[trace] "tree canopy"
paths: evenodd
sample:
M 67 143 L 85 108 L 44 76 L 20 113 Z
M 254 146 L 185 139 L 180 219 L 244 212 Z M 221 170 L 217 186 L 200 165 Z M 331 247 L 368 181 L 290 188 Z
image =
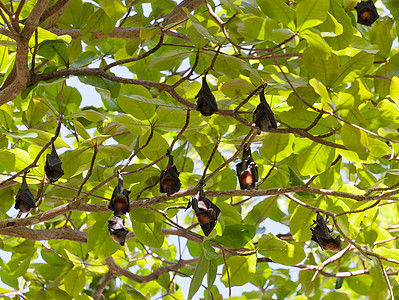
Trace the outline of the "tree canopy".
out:
M 342 0 L 183 0 L 97 0 L 86 2 L 78 0 L 0 1 L 0 173 L 0 273 L 2 297 L 29 299 L 160 299 L 221 299 L 232 294 L 238 299 L 391 299 L 399 297 L 398 203 L 399 141 L 399 69 L 398 36 L 399 1 L 381 0 L 374 1 Z M 95 105 L 69 81 L 76 77 L 82 86 L 91 86 L 103 104 Z

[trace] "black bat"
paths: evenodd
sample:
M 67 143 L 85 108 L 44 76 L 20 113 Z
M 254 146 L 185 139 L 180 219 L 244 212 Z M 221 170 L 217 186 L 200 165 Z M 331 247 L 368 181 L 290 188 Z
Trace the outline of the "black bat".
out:
M 199 223 L 205 235 L 208 236 L 216 225 L 221 212 L 219 208 L 208 199 L 205 196 L 204 190 L 202 185 L 200 185 L 197 193 L 195 197 L 191 197 L 189 202 L 187 208 L 192 207 L 197 217 Z
M 367 0 L 369 1 L 362 1 L 357 4 L 355 8 L 357 12 L 357 19 L 358 17 L 357 23 L 368 26 L 371 26 L 379 17 L 379 16 L 373 1 L 371 0 Z
M 45 167 L 45 171 L 46 175 L 50 182 L 51 183 L 53 183 L 57 181 L 60 177 L 64 175 L 64 171 L 62 169 L 62 163 L 57 153 L 53 141 L 52 144 L 52 150 L 51 154 L 47 154 L 46 159 Z
M 326 224 L 327 216 L 326 217 L 326 221 L 318 212 L 317 214 L 316 220 L 313 221 L 316 226 L 310 228 L 312 232 L 311 240 L 317 242 L 321 248 L 328 251 L 337 252 L 342 249 L 342 242 L 339 234 L 337 237 L 333 238 L 331 234 L 332 230 L 329 229 Z
M 165 170 L 162 170 L 160 178 L 160 192 L 163 193 L 167 193 L 168 196 L 175 193 L 179 191 L 181 187 L 181 183 L 179 179 L 179 172 L 178 172 L 176 167 L 173 162 L 173 157 L 168 150 L 169 161 L 167 166 Z
M 247 143 L 244 147 L 242 157 L 242 161 L 236 165 L 236 171 L 240 186 L 241 190 L 246 190 L 244 189 L 250 190 L 255 188 L 255 185 L 258 180 L 258 168 L 252 157 L 251 150 L 250 146 Z
M 197 103 L 197 109 L 204 116 L 210 116 L 214 113 L 218 111 L 218 107 L 216 101 L 216 100 L 209 87 L 207 83 L 206 78 L 207 72 L 202 79 L 202 86 L 200 90 L 196 96 L 197 100 L 196 105 Z
M 260 102 L 255 109 L 253 113 L 253 122 L 260 130 L 266 132 L 271 130 L 269 129 L 277 128 L 277 124 L 273 113 L 265 98 L 264 93 L 265 85 L 260 93 Z
M 125 243 L 126 237 L 129 231 L 125 228 L 124 221 L 121 217 L 117 216 L 116 216 L 108 220 L 108 228 L 110 235 L 115 242 L 118 243 L 123 246 Z
M 34 197 L 27 184 L 26 180 L 26 176 L 27 172 L 25 172 L 23 176 L 22 183 L 17 193 L 16 198 L 15 209 L 19 209 L 21 213 L 29 213 L 31 209 L 36 207 Z
M 123 179 L 119 172 L 118 173 L 119 181 L 113 192 L 108 208 L 114 211 L 114 215 L 116 216 L 120 216 L 125 214 L 130 211 L 129 199 L 129 195 L 131 191 L 129 190 L 124 189 L 123 184 Z

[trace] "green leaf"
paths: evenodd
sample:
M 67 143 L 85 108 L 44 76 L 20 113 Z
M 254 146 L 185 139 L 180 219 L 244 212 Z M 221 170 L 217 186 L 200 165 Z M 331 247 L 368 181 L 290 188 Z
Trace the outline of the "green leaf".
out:
M 227 265 L 228 270 L 229 274 L 230 284 L 232 286 L 239 286 L 243 285 L 251 280 L 254 276 L 256 269 L 256 261 L 257 263 L 256 255 L 250 255 L 246 256 L 233 256 L 228 259 L 226 264 L 223 269 L 222 281 L 226 287 L 229 286 L 229 282 L 226 270 L 226 265 Z
M 157 27 L 153 27 L 149 28 L 145 27 L 142 27 L 140 30 L 140 39 L 150 39 L 156 35 L 161 29 Z
M 379 22 L 370 28 L 370 39 L 371 43 L 376 44 L 377 44 L 380 50 L 379 54 L 381 55 L 383 59 L 384 59 L 388 58 L 392 45 L 393 40 L 394 40 L 391 34 L 391 32 L 393 24 L 393 20 L 388 20 L 390 21 Z
M 63 65 L 67 65 L 69 63 L 68 52 L 67 44 L 65 41 L 57 39 L 58 40 L 46 40 L 40 43 L 38 47 L 37 54 L 49 60 L 53 60 L 56 56 L 58 58 L 58 62 Z
M 82 35 L 85 35 L 91 33 L 100 29 L 104 34 L 105 35 L 106 35 L 112 31 L 116 22 L 116 20 L 112 20 L 105 12 L 103 9 L 98 9 L 93 13 L 91 14 L 87 22 L 86 26 L 83 27 L 81 31 Z
M 123 95 L 122 95 L 118 97 L 118 103 L 120 107 L 121 107 L 123 111 L 141 120 L 150 120 L 155 113 L 156 108 L 153 104 L 147 103 L 143 101 L 137 101 L 136 98 L 145 98 L 141 96 L 131 96 L 127 97 Z
M 347 124 L 344 124 L 341 130 L 341 137 L 344 144 L 348 149 L 353 151 L 361 155 L 366 153 L 368 148 L 368 139 L 367 134 L 363 131 L 353 127 Z
M 150 247 L 158 248 L 162 246 L 165 237 L 161 229 L 162 227 L 162 223 L 149 223 L 133 222 L 133 230 L 136 235 L 138 240 L 144 244 Z
M 8 104 L 3 104 L 0 108 L 0 122 L 4 127 L 7 131 L 11 129 L 12 125 L 12 118 L 13 114 L 11 106 Z
M 303 0 L 296 6 L 296 11 L 297 27 L 300 32 L 308 28 L 312 28 L 324 22 L 326 18 L 329 7 L 329 0 Z
M 399 107 L 399 78 L 396 76 L 394 76 L 391 81 L 390 88 L 390 96 L 393 101 L 395 101 L 396 105 L 398 105 Z
M 116 116 L 115 120 L 119 123 L 125 125 L 129 131 L 133 134 L 137 135 L 141 135 L 144 130 L 148 130 L 150 126 L 142 121 L 132 116 L 128 115 L 123 115 L 121 114 Z
M 42 119 L 47 113 L 49 109 L 48 102 L 44 100 L 43 102 L 41 99 L 32 98 L 30 102 L 27 110 L 25 111 L 25 115 L 26 121 L 29 127 L 32 127 L 41 121 Z
M 308 148 L 308 150 L 299 154 L 296 159 L 298 167 L 299 172 L 304 176 L 311 175 L 317 175 L 323 173 L 331 164 L 335 158 L 335 149 L 315 142 L 313 142 Z
M 144 223 L 146 223 L 150 221 L 153 222 L 161 222 L 165 221 L 165 217 L 155 211 L 149 209 L 143 208 L 137 208 L 130 211 L 130 217 L 136 221 Z
M 89 121 L 93 122 L 97 122 L 106 120 L 107 118 L 102 114 L 94 110 L 90 109 L 86 110 L 83 110 L 79 112 L 74 113 L 68 116 L 68 118 L 77 118 L 82 117 Z
M 292 146 L 293 148 L 294 134 L 283 134 L 269 133 L 263 140 L 263 144 L 264 146 L 259 149 L 259 154 L 263 157 L 267 158 L 273 162 L 278 162 L 283 160 L 291 155 L 293 151 Z
M 71 296 L 76 297 L 82 292 L 85 286 L 86 282 L 86 276 L 85 271 L 83 268 L 79 267 L 74 267 L 76 268 L 71 269 L 65 277 L 64 282 L 66 291 L 71 295 Z
M 225 226 L 225 229 L 222 236 L 217 236 L 214 241 L 223 245 L 229 248 L 233 248 L 234 249 L 242 247 L 252 240 L 256 233 L 256 228 L 251 225 L 238 224 L 229 225 Z
M 162 136 L 162 135 L 157 132 L 153 132 L 152 138 L 146 147 L 142 149 L 141 153 L 146 157 L 152 160 L 156 160 L 164 155 L 169 148 L 169 144 L 168 143 Z M 144 145 L 148 139 L 150 133 L 148 130 L 140 139 L 140 146 Z
M 348 13 L 344 9 L 339 1 L 335 0 L 330 0 L 330 12 L 332 17 L 334 17 L 337 22 L 341 25 L 343 29 L 343 33 L 335 37 L 324 37 L 325 41 L 331 46 L 333 50 L 339 50 L 344 49 L 349 46 L 352 40 L 353 33 L 353 29 L 351 20 Z
M 190 20 L 193 26 L 197 31 L 199 34 L 208 39 L 212 42 L 216 44 L 218 43 L 216 39 L 213 37 L 211 35 L 207 29 L 203 26 L 200 23 L 195 16 L 191 15 L 187 9 L 188 8 L 182 7 L 183 10 L 186 14 Z
M 126 11 L 126 7 L 122 4 L 121 0 L 99 0 L 98 2 L 104 11 L 112 20 L 116 21 L 123 17 Z
M 93 258 L 103 259 L 107 258 L 113 254 L 121 247 L 118 243 L 114 242 L 109 233 L 108 228 L 108 220 L 111 216 L 111 213 L 104 213 L 97 218 L 96 222 L 90 230 L 89 229 L 87 244 L 87 250 Z
M 292 29 L 294 29 L 295 25 L 294 24 L 294 17 L 295 11 L 290 7 L 286 5 L 285 1 L 281 0 L 258 0 L 256 1 L 262 10 L 262 12 L 266 14 L 267 16 L 280 22 Z
M 304 242 L 309 241 L 311 237 L 311 232 L 310 227 L 314 225 L 313 220 L 317 219 L 315 212 L 306 208 L 302 206 L 298 205 L 291 216 L 289 222 L 290 232 L 295 240 L 295 241 Z M 320 205 L 320 201 L 313 200 L 308 204 L 317 206 Z
M 82 76 L 78 76 L 79 80 L 83 83 L 96 87 L 101 89 L 106 90 L 111 92 L 111 97 L 116 98 L 118 97 L 120 89 L 120 84 L 114 81 L 109 80 L 99 76 L 85 75 L 80 75 Z
M 306 184 L 303 181 L 290 166 L 288 166 L 290 175 L 289 177 L 289 181 L 291 186 L 302 186 Z M 314 198 L 317 197 L 313 194 L 306 192 L 297 192 L 298 195 L 308 198 Z
M 128 159 L 132 152 L 126 145 L 118 144 L 114 144 L 116 145 L 101 145 L 98 147 L 99 153 L 107 157 L 120 157 L 124 159 Z
M 334 81 L 332 86 L 335 87 L 342 83 L 346 83 L 351 82 L 358 78 L 362 76 L 369 70 L 372 65 L 374 61 L 374 56 L 371 54 L 364 51 L 361 51 L 353 57 L 346 63 L 342 66 L 339 71 L 339 75 Z
M 319 33 L 316 33 L 308 29 L 307 29 L 303 31 L 302 30 L 301 36 L 302 36 L 306 39 L 309 49 L 318 54 L 318 57 L 323 60 L 328 60 L 331 54 L 332 50 L 332 49 L 324 40 Z
M 200 287 L 203 279 L 208 269 L 208 261 L 205 257 L 204 250 L 203 250 L 197 262 L 195 270 L 190 284 L 189 291 L 187 298 L 188 300 L 192 299 Z
M 216 279 L 218 265 L 216 259 L 213 259 L 208 261 L 207 283 L 208 295 L 208 299 L 212 299 L 211 289 Z
M 261 238 L 258 243 L 258 249 L 261 254 L 269 258 L 274 262 L 279 263 L 286 265 L 290 265 L 299 263 L 305 258 L 305 254 L 303 250 L 303 244 L 299 243 L 289 243 L 279 239 L 274 236 L 274 235 L 270 233 L 268 234 L 263 234 Z
M 89 148 L 81 148 L 83 149 L 78 149 L 67 151 L 63 154 L 61 159 L 63 163 L 62 167 L 65 173 L 64 177 L 69 178 L 75 175 L 87 170 L 89 166 L 91 160 L 92 154 Z
M 91 138 L 90 134 L 86 131 L 85 127 L 78 121 L 76 120 L 72 120 L 72 122 L 77 133 L 84 139 L 89 139 Z
M 339 57 L 333 53 L 329 57 L 327 60 L 321 59 L 315 52 L 307 50 L 308 51 L 304 51 L 303 58 L 304 63 L 306 68 L 310 73 L 314 77 L 328 88 L 330 88 L 336 78 L 338 77 L 340 64 Z

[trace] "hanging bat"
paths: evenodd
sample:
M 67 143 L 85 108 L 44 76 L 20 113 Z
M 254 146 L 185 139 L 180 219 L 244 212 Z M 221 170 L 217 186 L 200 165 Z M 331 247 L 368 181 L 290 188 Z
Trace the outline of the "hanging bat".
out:
M 121 216 L 125 214 L 130 211 L 129 200 L 129 195 L 131 191 L 124 189 L 123 184 L 123 179 L 119 171 L 118 172 L 118 176 L 119 180 L 118 184 L 115 188 L 112 195 L 108 208 L 114 211 L 114 215 L 117 216 Z
M 371 26 L 379 17 L 379 16 L 373 1 L 371 0 L 367 0 L 369 1 L 362 1 L 357 4 L 355 8 L 357 12 L 357 16 L 358 18 L 357 23 L 368 26 Z
M 205 235 L 208 236 L 216 225 L 220 214 L 220 209 L 208 199 L 205 196 L 204 190 L 202 185 L 200 185 L 197 193 L 195 197 L 191 197 L 189 202 L 187 208 L 192 207 L 197 217 L 199 223 Z
M 21 213 L 29 213 L 31 209 L 36 207 L 34 197 L 27 184 L 26 179 L 27 172 L 25 172 L 23 176 L 22 183 L 17 193 L 16 198 L 15 209 L 19 209 Z
M 264 93 L 265 86 L 264 86 L 260 94 L 260 102 L 255 109 L 253 113 L 253 122 L 260 130 L 266 132 L 271 130 L 269 129 L 277 128 L 277 124 L 272 111 L 265 98 Z
M 197 109 L 204 116 L 210 116 L 214 113 L 218 111 L 217 103 L 216 102 L 215 98 L 210 89 L 206 80 L 206 76 L 207 74 L 206 72 L 204 76 L 202 79 L 202 86 L 200 90 L 196 96 L 195 97 L 197 100 L 196 105 L 197 103 Z
M 110 235 L 115 242 L 118 243 L 123 246 L 125 243 L 126 237 L 129 231 L 125 228 L 124 221 L 121 217 L 117 216 L 116 216 L 108 220 L 108 228 Z
M 46 175 L 50 182 L 51 183 L 53 183 L 57 181 L 60 177 L 64 175 L 64 171 L 62 169 L 62 163 L 57 153 L 53 141 L 52 144 L 52 150 L 51 154 L 47 154 L 46 159 L 45 167 L 45 171 Z
M 337 237 L 333 238 L 331 234 L 332 230 L 329 229 L 326 224 L 326 221 L 328 217 L 326 215 L 326 220 L 319 214 L 321 213 L 317 213 L 317 216 L 315 221 L 313 221 L 316 226 L 310 228 L 312 232 L 311 240 L 312 240 L 318 243 L 321 248 L 328 251 L 337 252 L 341 250 L 342 248 L 342 242 L 339 234 Z
M 255 188 L 255 185 L 258 180 L 258 168 L 252 157 L 251 150 L 250 146 L 247 143 L 244 147 L 242 157 L 242 161 L 236 165 L 236 171 L 240 186 L 241 190 L 250 190 Z
M 169 158 L 169 161 L 167 166 L 166 169 L 161 172 L 160 181 L 160 191 L 161 193 L 165 193 L 169 196 L 179 191 L 181 187 L 181 183 L 179 179 L 179 173 L 176 168 L 176 167 L 173 162 L 173 157 L 168 150 L 167 154 Z

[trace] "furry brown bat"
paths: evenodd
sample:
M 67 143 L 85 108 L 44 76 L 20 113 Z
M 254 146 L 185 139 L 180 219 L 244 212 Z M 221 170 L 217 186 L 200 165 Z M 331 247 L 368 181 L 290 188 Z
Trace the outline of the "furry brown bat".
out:
M 64 175 L 64 171 L 62 169 L 62 163 L 57 153 L 53 141 L 52 144 L 52 150 L 51 154 L 47 154 L 46 159 L 45 167 L 45 171 L 46 175 L 50 182 L 51 183 L 53 183 L 57 181 L 60 177 Z
M 214 113 L 218 111 L 216 100 L 210 89 L 206 80 L 206 78 L 207 72 L 202 79 L 202 87 L 198 93 L 195 97 L 197 100 L 196 105 L 197 103 L 197 109 L 204 116 L 210 116 Z
M 199 223 L 205 235 L 208 236 L 216 225 L 221 212 L 219 208 L 208 199 L 205 196 L 204 190 L 202 185 L 200 185 L 196 196 L 190 198 L 187 208 L 192 207 L 197 217 Z
M 326 224 L 326 220 L 319 214 L 321 213 L 317 213 L 317 216 L 315 221 L 313 221 L 316 226 L 310 228 L 312 232 L 312 234 L 311 239 L 319 244 L 320 247 L 325 250 L 335 252 L 339 252 L 342 248 L 342 242 L 339 234 L 337 237 L 333 238 L 331 234 L 332 230 L 329 229 Z
M 31 209 L 36 207 L 34 197 L 27 184 L 26 179 L 27 172 L 25 172 L 23 176 L 22 183 L 17 193 L 16 198 L 15 209 L 19 209 L 21 213 L 29 213 Z
M 260 130 L 265 132 L 269 131 L 274 128 L 277 128 L 277 124 L 272 111 L 265 98 L 264 93 L 265 85 L 260 93 L 260 102 L 253 112 L 253 122 Z
M 124 221 L 121 217 L 117 216 L 116 216 L 108 220 L 108 228 L 110 235 L 115 242 L 118 243 L 123 246 L 125 243 L 126 237 L 129 231 L 125 228 Z
M 119 181 L 113 192 L 108 208 L 114 211 L 114 215 L 116 216 L 120 216 L 125 214 L 130 211 L 129 199 L 129 195 L 131 191 L 124 189 L 123 184 L 123 179 L 119 172 L 118 173 Z
M 250 145 L 245 145 L 243 151 L 242 157 L 242 161 L 236 165 L 236 171 L 240 186 L 241 190 L 246 190 L 244 189 L 250 190 L 255 188 L 256 183 L 258 180 L 258 168 L 252 157 Z
M 357 23 L 368 26 L 371 26 L 379 17 L 379 16 L 373 1 L 371 0 L 367 0 L 369 1 L 362 1 L 357 4 L 355 8 L 357 12 L 357 16 L 358 18 Z
M 160 191 L 161 193 L 165 193 L 169 196 L 179 191 L 181 187 L 181 183 L 179 179 L 179 172 L 178 172 L 176 167 L 173 162 L 173 157 L 168 150 L 169 161 L 167 166 L 166 169 L 161 172 L 160 181 Z

